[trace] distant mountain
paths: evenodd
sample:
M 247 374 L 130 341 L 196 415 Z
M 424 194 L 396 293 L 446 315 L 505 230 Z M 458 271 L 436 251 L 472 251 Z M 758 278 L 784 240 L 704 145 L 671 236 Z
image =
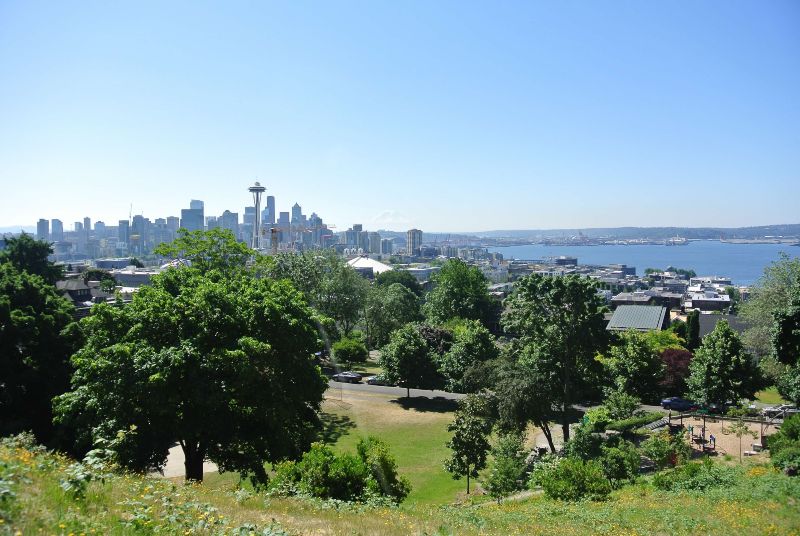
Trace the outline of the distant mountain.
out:
M 502 230 L 468 233 L 483 238 L 508 238 L 523 239 L 558 238 L 576 236 L 580 233 L 589 238 L 603 238 L 636 239 L 640 238 L 663 239 L 679 236 L 683 238 L 696 239 L 729 239 L 733 238 L 750 239 L 769 237 L 800 237 L 800 224 L 779 224 L 775 225 L 734 228 L 692 227 L 626 227 L 604 228 L 564 229 L 534 230 Z

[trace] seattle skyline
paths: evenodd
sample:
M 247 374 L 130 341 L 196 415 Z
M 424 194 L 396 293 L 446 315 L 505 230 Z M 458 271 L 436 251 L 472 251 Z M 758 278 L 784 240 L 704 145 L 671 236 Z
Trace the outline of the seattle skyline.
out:
M 188 3 L 130 5 L 7 2 L 0 5 L 0 61 L 6 83 L 0 87 L 0 227 L 33 226 L 39 218 L 59 218 L 68 226 L 86 216 L 112 225 L 132 212 L 152 218 L 173 215 L 191 199 L 203 199 L 209 216 L 248 206 L 247 185 L 260 181 L 285 211 L 296 201 L 342 229 L 357 221 L 372 229 L 458 231 L 636 226 L 725 227 L 796 223 L 800 181 L 800 6 L 791 2 L 757 2 L 586 5 L 421 3 L 349 5 L 299 4 L 200 6 Z

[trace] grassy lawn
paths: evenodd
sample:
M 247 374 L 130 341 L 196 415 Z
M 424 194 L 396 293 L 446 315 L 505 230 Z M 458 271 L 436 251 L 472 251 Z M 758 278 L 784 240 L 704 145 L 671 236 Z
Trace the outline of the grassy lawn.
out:
M 787 403 L 787 401 L 781 397 L 777 390 L 777 388 L 773 386 L 761 391 L 756 393 L 756 399 L 760 402 L 767 404 L 775 405 L 780 404 Z
M 373 375 L 381 373 L 382 369 L 379 365 L 377 361 L 369 360 L 362 364 L 353 364 L 351 370 L 361 373 L 363 375 Z
M 442 463 L 449 453 L 445 445 L 450 436 L 445 427 L 452 421 L 454 404 L 449 401 L 414 398 L 408 400 L 378 393 L 350 392 L 342 390 L 340 399 L 339 394 L 331 392 L 323 406 L 326 425 L 325 436 L 327 441 L 337 449 L 354 452 L 359 436 L 376 435 L 386 442 L 397 459 L 399 472 L 411 480 L 412 490 L 405 504 L 437 504 L 453 502 L 461 491 L 465 490 L 465 482 L 453 480 L 449 473 L 444 472 Z
M 799 534 L 800 520 L 800 482 L 763 466 L 747 464 L 738 471 L 736 481 L 701 492 L 658 492 L 648 483 L 650 477 L 616 492 L 605 502 L 562 503 L 538 495 L 522 501 L 476 504 L 466 501 L 456 506 L 425 504 L 420 499 L 397 508 L 334 507 L 310 500 L 272 498 L 250 492 L 216 488 L 207 484 L 184 486 L 162 478 L 115 474 L 83 481 L 81 495 L 65 492 L 64 481 L 79 482 L 70 471 L 71 460 L 40 450 L 0 443 L 0 479 L 5 493 L 0 503 L 0 534 L 106 534 L 113 535 L 158 534 L 208 535 L 277 534 L 269 529 L 277 523 L 290 534 L 327 535 L 542 535 L 547 534 L 570 535 L 693 535 L 697 534 L 730 535 Z M 436 455 L 430 452 L 428 464 L 406 450 L 403 470 L 413 469 L 412 463 L 433 468 Z M 358 418 L 373 412 L 352 411 L 355 405 L 340 412 L 331 410 L 341 428 L 349 417 Z M 430 414 L 409 409 L 409 417 L 423 429 Z M 378 425 L 395 441 L 416 440 L 416 436 L 399 437 L 390 427 Z M 343 447 L 353 441 L 351 433 L 340 435 L 336 444 Z M 424 481 L 419 474 L 411 474 L 418 484 Z M 430 437 L 423 433 L 422 442 L 430 441 Z M 428 482 L 436 486 L 436 476 Z

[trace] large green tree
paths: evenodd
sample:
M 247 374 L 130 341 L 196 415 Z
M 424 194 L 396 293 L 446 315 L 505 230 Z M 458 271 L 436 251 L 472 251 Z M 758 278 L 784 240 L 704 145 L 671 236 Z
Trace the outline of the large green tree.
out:
M 604 315 L 605 305 L 594 283 L 590 279 L 578 276 L 552 277 L 535 274 L 518 280 L 515 294 L 507 300 L 507 307 L 503 317 L 503 324 L 506 331 L 518 339 L 519 350 L 517 356 L 520 364 L 535 370 L 540 378 L 554 384 L 545 388 L 554 398 L 550 401 L 559 408 L 559 416 L 565 441 L 569 439 L 569 411 L 572 404 L 594 389 L 601 374 L 601 366 L 595 359 L 596 353 L 604 351 L 607 343 Z
M 389 285 L 376 285 L 370 289 L 366 303 L 365 314 L 365 324 L 369 347 L 374 348 L 382 346 L 388 342 L 390 334 L 395 330 L 410 322 L 421 320 L 420 304 L 417 295 L 407 287 L 400 283 L 393 283 Z
M 749 299 L 741 304 L 740 311 L 740 316 L 747 320 L 749 326 L 743 335 L 743 341 L 748 349 L 760 357 L 771 355 L 773 351 L 773 321 L 775 313 L 785 309 L 790 302 L 793 289 L 800 285 L 800 258 L 791 258 L 785 254 L 781 254 L 781 258 L 765 268 L 764 273 L 759 281 L 752 287 Z
M 495 304 L 488 292 L 488 281 L 478 267 L 468 265 L 460 259 L 449 259 L 432 279 L 435 285 L 432 291 L 427 294 L 424 310 L 428 319 L 434 323 L 445 323 L 456 318 L 478 320 L 488 327 L 494 324 Z
M 645 334 L 631 330 L 622 334 L 619 344 L 612 346 L 607 356 L 598 358 L 607 370 L 615 387 L 646 401 L 654 401 L 661 395 L 660 385 L 664 378 L 665 367 L 657 348 Z
M 730 327 L 727 321 L 722 320 L 718 322 L 714 330 L 705 338 L 689 364 L 690 375 L 687 381 L 689 396 L 701 403 L 709 404 L 713 403 L 722 404 L 730 402 L 736 405 L 744 398 L 752 398 L 760 385 L 759 370 L 752 357 L 745 349 L 739 337 Z
M 312 360 L 318 345 L 314 314 L 291 284 L 255 277 L 233 267 L 203 271 L 198 266 L 173 268 L 155 277 L 152 284 L 136 293 L 131 304 L 121 308 L 101 304 L 82 323 L 88 342 L 73 357 L 72 391 L 57 398 L 58 419 L 80 431 L 79 439 L 87 446 L 101 439 L 112 440 L 122 465 L 134 470 L 149 470 L 163 466 L 169 447 L 177 440 L 184 451 L 187 480 L 203 480 L 202 462 L 209 458 L 223 470 L 237 471 L 259 483 L 266 481 L 264 463 L 298 456 L 310 445 L 318 421 L 317 413 L 327 382 Z
M 63 277 L 63 268 L 48 261 L 48 256 L 54 252 L 50 243 L 34 239 L 30 234 L 23 233 L 18 237 L 12 237 L 6 238 L 6 248 L 0 252 L 0 263 L 9 263 L 18 270 L 39 276 L 47 283 L 52 285 Z
M 480 470 L 485 468 L 487 455 L 490 448 L 488 436 L 492 428 L 490 416 L 490 407 L 486 398 L 480 395 L 470 395 L 460 402 L 452 423 L 447 428 L 453 435 L 446 445 L 452 452 L 450 458 L 446 460 L 444 466 L 446 470 L 452 474 L 454 479 L 466 477 L 466 493 L 470 493 L 470 478 L 476 478 Z
M 475 392 L 480 389 L 480 385 L 474 385 L 471 380 L 477 375 L 469 372 L 484 362 L 497 359 L 499 352 L 493 335 L 478 320 L 469 320 L 458 323 L 453 329 L 453 342 L 449 349 L 439 358 L 439 370 L 445 380 L 445 386 L 447 390 L 460 393 Z
M 47 283 L 41 276 L 22 270 L 10 262 L 1 262 L 0 267 L 0 436 L 32 430 L 40 442 L 55 444 L 51 399 L 69 389 L 69 356 L 80 343 L 80 335 L 72 318 L 73 308 L 70 302 L 63 298 L 52 284 Z M 42 265 L 35 263 L 33 269 L 41 272 Z
M 382 272 L 375 277 L 375 282 L 377 286 L 383 286 L 387 287 L 397 283 L 403 285 L 414 293 L 417 297 L 421 297 L 423 295 L 423 291 L 422 287 L 418 281 L 409 271 L 401 269 L 394 269 L 392 270 L 387 270 Z
M 527 430 L 529 423 L 541 429 L 553 454 L 557 451 L 553 438 L 551 422 L 561 418 L 561 407 L 557 401 L 561 398 L 559 382 L 552 379 L 550 362 L 545 359 L 520 359 L 520 353 L 535 351 L 535 347 L 515 343 L 507 351 L 510 355 L 499 362 L 499 371 L 496 375 L 493 390 L 497 404 L 498 426 L 503 431 L 513 431 L 521 433 Z
M 392 333 L 389 343 L 382 349 L 380 362 L 387 380 L 391 383 L 397 384 L 407 389 L 407 397 L 410 397 L 410 388 L 425 389 L 431 389 L 437 387 L 442 383 L 437 371 L 434 356 L 434 351 L 426 340 L 420 333 L 420 326 L 415 324 L 408 324 Z
M 777 379 L 777 387 L 782 396 L 800 405 L 800 282 L 796 282 L 791 292 L 788 304 L 773 312 L 772 340 L 775 357 L 782 366 L 783 370 Z
M 242 270 L 255 254 L 247 245 L 237 241 L 230 229 L 217 228 L 206 231 L 191 231 L 181 228 L 178 232 L 178 236 L 173 242 L 160 244 L 154 249 L 155 254 L 175 259 L 188 260 L 194 268 L 202 272 L 216 270 L 226 273 L 230 273 Z
M 260 257 L 256 259 L 254 271 L 258 274 L 275 279 L 286 279 L 304 293 L 309 304 L 327 318 L 331 319 L 334 323 L 325 327 L 335 332 L 328 335 L 334 340 L 340 333 L 348 336 L 363 318 L 370 283 L 332 252 L 306 252 L 301 254 L 289 253 L 282 253 L 272 257 Z

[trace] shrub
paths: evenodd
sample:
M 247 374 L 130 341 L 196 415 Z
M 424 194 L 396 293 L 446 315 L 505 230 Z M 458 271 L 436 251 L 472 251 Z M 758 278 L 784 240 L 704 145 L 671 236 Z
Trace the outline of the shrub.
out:
M 362 363 L 367 360 L 369 353 L 364 343 L 356 337 L 345 337 L 334 343 L 332 347 L 334 358 L 341 363 Z
M 488 477 L 484 483 L 485 488 L 491 496 L 499 501 L 501 497 L 508 495 L 521 488 L 520 481 L 525 471 L 522 435 L 513 433 L 499 437 L 497 444 L 492 449 L 493 460 Z
M 600 432 L 605 431 L 607 426 L 612 420 L 609 410 L 604 406 L 598 406 L 598 407 L 590 409 L 586 412 L 585 417 L 587 423 L 594 432 Z
M 605 500 L 611 492 L 611 485 L 604 475 L 602 467 L 597 461 L 585 461 L 574 458 L 566 458 L 547 474 L 542 483 L 545 495 L 552 499 L 568 501 L 577 501 L 582 499 L 599 500 Z
M 571 439 L 564 445 L 564 452 L 567 457 L 578 458 L 585 460 L 589 460 L 597 458 L 603 453 L 601 449 L 603 442 L 603 438 L 598 434 L 593 433 L 591 427 L 587 426 L 580 426 L 575 431 Z
M 358 455 L 348 454 L 337 454 L 329 447 L 320 443 L 314 443 L 298 462 L 289 461 L 278 464 L 275 476 L 270 480 L 269 489 L 271 494 L 286 496 L 300 494 L 325 499 L 365 502 L 378 497 L 389 497 L 392 501 L 400 502 L 409 494 L 410 486 L 407 480 L 397 475 L 395 459 L 390 455 L 386 444 L 373 436 L 359 441 L 357 447 Z
M 667 432 L 663 432 L 652 436 L 641 444 L 641 452 L 655 463 L 658 468 L 662 469 L 669 466 L 674 466 L 688 459 L 691 455 L 691 447 L 685 440 L 685 436 L 683 433 L 672 436 Z
M 636 397 L 627 393 L 620 389 L 606 392 L 606 398 L 603 405 L 608 411 L 610 420 L 617 421 L 630 418 L 634 416 L 641 405 L 641 401 Z
M 376 487 L 375 491 L 380 494 L 388 496 L 399 502 L 405 499 L 411 490 L 411 485 L 406 478 L 398 475 L 395 460 L 389 451 L 388 446 L 381 440 L 373 436 L 360 439 L 357 445 L 357 451 L 360 458 L 369 469 Z
M 614 447 L 604 447 L 602 457 L 598 460 L 602 466 L 604 474 L 614 488 L 619 488 L 625 483 L 634 481 L 638 474 L 640 463 L 640 456 L 634 445 L 629 442 L 625 441 Z
M 564 460 L 564 458 L 552 453 L 546 453 L 544 455 L 534 458 L 528 482 L 528 487 L 533 490 L 542 487 L 549 474 Z
M 607 425 L 606 429 L 618 431 L 622 433 L 627 433 L 663 418 L 663 413 L 657 412 L 650 412 L 642 415 L 620 420 L 613 421 Z
M 796 446 L 791 446 L 784 448 L 777 454 L 771 456 L 773 466 L 789 474 L 794 475 L 800 470 L 800 443 Z
M 656 488 L 667 491 L 703 491 L 713 488 L 732 486 L 737 482 L 737 469 L 719 465 L 707 458 L 699 463 L 691 463 L 656 474 L 653 479 L 653 483 Z

